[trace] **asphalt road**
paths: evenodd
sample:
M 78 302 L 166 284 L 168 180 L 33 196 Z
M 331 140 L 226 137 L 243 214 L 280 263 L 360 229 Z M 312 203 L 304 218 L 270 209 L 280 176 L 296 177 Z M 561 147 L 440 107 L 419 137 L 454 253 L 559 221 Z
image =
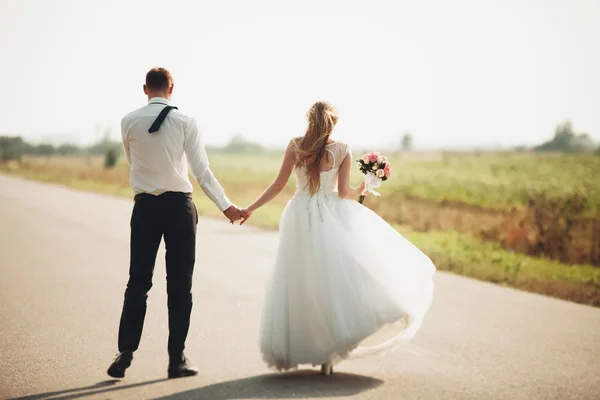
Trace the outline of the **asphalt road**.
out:
M 111 380 L 104 374 L 116 351 L 116 336 L 128 266 L 129 218 L 133 201 L 77 191 L 0 175 L 0 398 L 39 399 L 229 399 L 353 398 L 360 399 L 600 399 L 600 310 L 443 273 L 437 273 L 435 301 L 419 334 L 408 346 L 384 357 L 345 361 L 337 367 L 337 374 L 326 378 L 310 367 L 298 372 L 280 375 L 266 369 L 258 352 L 258 328 L 264 282 L 272 263 L 277 237 L 275 233 L 231 225 L 219 220 L 201 219 L 199 223 L 198 258 L 194 280 L 194 308 L 186 353 L 200 369 L 199 376 L 167 381 L 167 323 L 164 262 L 164 249 L 161 245 L 141 346 L 124 381 Z

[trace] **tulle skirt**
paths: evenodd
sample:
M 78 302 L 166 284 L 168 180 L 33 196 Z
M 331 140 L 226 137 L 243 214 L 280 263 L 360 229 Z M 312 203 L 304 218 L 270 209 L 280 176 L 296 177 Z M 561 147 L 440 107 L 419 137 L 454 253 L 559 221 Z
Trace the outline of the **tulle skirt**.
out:
M 268 365 L 279 370 L 288 370 L 303 364 L 317 365 L 329 362 L 336 363 L 345 358 L 363 356 L 380 353 L 412 338 L 417 331 L 432 301 L 435 267 L 429 258 L 376 214 L 356 201 L 342 199 L 335 193 L 311 195 L 299 193 L 292 198 L 284 210 L 280 224 L 280 236 L 274 268 L 267 284 L 261 323 L 260 346 L 263 358 Z

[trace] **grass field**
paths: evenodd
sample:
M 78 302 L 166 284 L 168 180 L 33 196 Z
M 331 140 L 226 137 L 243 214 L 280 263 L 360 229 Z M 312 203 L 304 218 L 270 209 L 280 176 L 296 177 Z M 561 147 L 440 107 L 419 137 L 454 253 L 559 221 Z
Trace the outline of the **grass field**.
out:
M 541 155 L 521 153 L 481 154 L 428 153 L 391 157 L 395 175 L 382 186 L 381 197 L 368 197 L 366 204 L 385 218 L 433 259 L 438 268 L 484 280 L 593 305 L 600 306 L 600 269 L 585 262 L 595 256 L 595 232 L 600 206 L 600 185 L 594 184 L 600 174 L 600 157 L 589 155 Z M 0 170 L 33 179 L 58 183 L 77 188 L 122 196 L 131 196 L 128 180 L 128 167 L 122 163 L 112 170 L 104 170 L 100 158 L 70 157 L 50 158 L 25 158 L 21 164 L 7 164 L 0 166 Z M 282 154 L 239 155 L 214 153 L 210 155 L 211 167 L 233 201 L 241 206 L 247 205 L 261 193 L 275 176 Z M 282 210 L 296 188 L 292 178 L 283 194 L 253 215 L 252 224 L 269 229 L 276 229 Z M 536 234 L 533 228 L 542 223 L 550 226 L 555 242 L 546 243 L 549 249 L 560 248 L 560 253 L 528 255 L 540 246 L 540 234 Z M 196 188 L 195 199 L 199 212 L 207 216 L 220 216 L 220 211 Z M 545 208 L 532 210 L 531 201 L 539 198 L 552 199 L 558 202 L 543 203 Z M 581 199 L 576 210 L 563 207 L 572 199 Z M 564 220 L 569 231 L 562 232 L 552 225 Z M 361 179 L 357 171 L 353 176 L 355 183 Z M 560 262 L 560 257 L 566 257 L 570 265 Z M 556 219 L 552 210 L 559 213 Z
M 394 177 L 383 186 L 381 191 L 390 202 L 397 197 L 416 197 L 440 203 L 452 202 L 489 209 L 504 210 L 521 209 L 527 206 L 530 198 L 543 193 L 559 198 L 581 195 L 587 197 L 588 201 L 582 211 L 583 216 L 600 217 L 600 186 L 597 181 L 600 174 L 600 157 L 590 154 L 561 155 L 556 154 L 512 153 L 495 153 L 466 154 L 458 153 L 420 153 L 391 156 L 390 161 L 394 168 Z M 221 154 L 211 158 L 214 171 L 233 171 L 243 173 L 245 181 L 262 185 L 276 173 L 282 155 L 231 155 Z M 224 178 L 234 175 L 227 172 Z

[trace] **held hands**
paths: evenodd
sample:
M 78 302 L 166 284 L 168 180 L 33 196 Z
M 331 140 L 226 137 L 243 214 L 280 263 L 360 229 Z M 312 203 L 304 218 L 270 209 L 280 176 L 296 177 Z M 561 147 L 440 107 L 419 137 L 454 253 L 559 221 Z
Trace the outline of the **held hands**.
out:
M 236 206 L 231 206 L 223 212 L 225 216 L 229 219 L 231 224 L 241 220 L 240 225 L 243 225 L 250 217 L 255 210 L 249 207 L 244 209 L 240 209 Z
M 246 215 L 246 213 L 237 207 L 233 205 L 227 209 L 223 211 L 223 214 L 229 219 L 231 224 L 239 220 L 243 220 L 242 223 L 249 218 L 249 215 Z
M 245 213 L 245 216 L 241 222 L 240 225 L 243 225 L 251 216 L 254 210 L 249 208 L 246 208 L 241 210 L 243 211 L 241 212 Z

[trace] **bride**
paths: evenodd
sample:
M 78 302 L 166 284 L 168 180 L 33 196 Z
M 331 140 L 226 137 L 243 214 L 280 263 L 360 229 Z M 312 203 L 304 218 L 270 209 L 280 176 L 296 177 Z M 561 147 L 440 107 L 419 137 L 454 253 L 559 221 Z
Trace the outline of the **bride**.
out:
M 376 214 L 356 201 L 364 188 L 364 183 L 355 189 L 349 185 L 353 159 L 348 145 L 330 138 L 338 119 L 335 109 L 327 102 L 316 102 L 307 113 L 308 122 L 305 136 L 290 141 L 278 177 L 253 204 L 244 210 L 248 220 L 253 212 L 273 199 L 284 189 L 292 172 L 296 173 L 296 192 L 285 208 L 280 223 L 279 241 L 274 269 L 268 283 L 262 315 L 260 347 L 265 363 L 279 370 L 288 370 L 302 364 L 321 365 L 321 372 L 327 375 L 332 374 L 332 365 L 351 356 L 377 353 L 409 339 L 417 332 L 432 300 L 435 268 L 430 259 Z M 366 339 L 379 339 L 383 343 L 365 346 Z

